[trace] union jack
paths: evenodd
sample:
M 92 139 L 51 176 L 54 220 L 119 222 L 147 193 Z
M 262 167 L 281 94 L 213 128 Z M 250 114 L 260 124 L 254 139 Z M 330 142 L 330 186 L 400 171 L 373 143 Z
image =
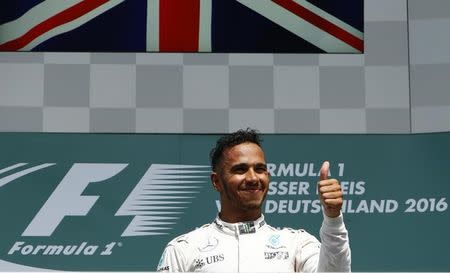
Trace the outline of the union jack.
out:
M 363 31 L 363 0 L 334 1 L 330 0 L 13 0 L 0 3 L 0 51 L 80 51 L 103 52 L 243 52 L 340 53 L 360 53 L 364 52 Z

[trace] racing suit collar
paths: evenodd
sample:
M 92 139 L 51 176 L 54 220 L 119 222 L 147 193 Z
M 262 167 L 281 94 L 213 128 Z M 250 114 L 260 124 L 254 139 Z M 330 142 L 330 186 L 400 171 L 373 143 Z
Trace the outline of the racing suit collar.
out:
M 243 222 L 231 223 L 226 222 L 220 219 L 218 215 L 214 221 L 215 226 L 220 230 L 226 233 L 235 235 L 239 235 L 255 233 L 255 232 L 266 224 L 265 220 L 264 219 L 264 215 L 260 215 L 262 216 L 260 217 L 254 221 Z

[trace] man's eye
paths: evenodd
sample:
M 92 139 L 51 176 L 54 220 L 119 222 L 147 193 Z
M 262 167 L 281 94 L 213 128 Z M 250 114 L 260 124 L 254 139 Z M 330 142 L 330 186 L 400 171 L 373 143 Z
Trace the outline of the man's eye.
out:
M 242 174 L 246 172 L 247 171 L 246 168 L 240 167 L 241 168 L 237 168 L 233 171 L 235 171 L 235 173 Z
M 267 168 L 265 167 L 259 167 L 255 170 L 257 170 L 257 172 L 262 173 L 267 171 Z

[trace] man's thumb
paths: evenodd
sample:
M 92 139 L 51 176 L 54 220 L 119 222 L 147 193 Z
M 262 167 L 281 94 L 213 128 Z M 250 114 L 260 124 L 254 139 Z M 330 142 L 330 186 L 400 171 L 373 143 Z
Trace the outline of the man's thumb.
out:
M 329 167 L 329 163 L 328 161 L 324 161 L 320 170 L 320 180 L 324 180 L 328 179 Z

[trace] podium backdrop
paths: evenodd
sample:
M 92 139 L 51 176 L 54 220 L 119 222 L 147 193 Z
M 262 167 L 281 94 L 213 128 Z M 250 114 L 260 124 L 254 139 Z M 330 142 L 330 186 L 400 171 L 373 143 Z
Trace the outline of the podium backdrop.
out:
M 217 139 L 218 135 L 140 134 L 56 134 L 34 133 L 1 133 L 0 138 L 0 271 L 44 269 L 83 271 L 154 271 L 164 247 L 173 237 L 213 220 L 218 211 L 218 194 L 212 189 L 209 179 L 209 151 Z M 265 217 L 272 226 L 302 228 L 317 236 L 323 215 L 315 192 L 320 164 L 326 159 L 331 162 L 330 176 L 339 179 L 345 192 L 344 217 L 350 233 L 354 271 L 450 271 L 448 244 L 450 240 L 449 193 L 450 133 L 412 135 L 263 135 L 263 144 L 271 178 L 269 193 L 264 206 Z

